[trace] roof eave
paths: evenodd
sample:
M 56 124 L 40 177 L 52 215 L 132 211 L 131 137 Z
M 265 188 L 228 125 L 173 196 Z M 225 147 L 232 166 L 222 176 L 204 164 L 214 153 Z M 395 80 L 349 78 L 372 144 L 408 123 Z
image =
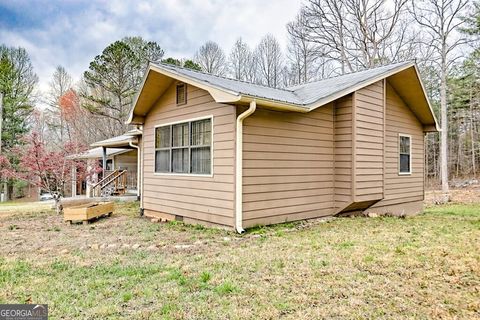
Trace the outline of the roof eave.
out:
M 430 133 L 440 132 L 442 131 L 440 127 L 439 129 L 438 126 L 436 123 L 434 125 L 430 124 L 431 125 L 423 125 L 423 132 Z
M 426 126 L 424 126 L 424 132 L 441 132 L 442 130 L 436 117 L 432 107 L 425 88 L 423 82 L 421 78 L 420 73 L 416 64 L 413 65 L 422 90 L 428 105 L 429 109 L 434 121 L 434 125 Z M 426 127 L 432 127 L 427 130 Z
M 97 147 L 116 148 L 129 147 L 129 143 L 131 142 L 135 142 L 136 140 L 137 139 L 133 136 L 129 139 L 119 141 L 107 142 L 101 141 L 90 144 L 91 147 Z
M 143 135 L 143 131 L 139 129 L 134 129 L 134 130 L 127 132 L 123 135 L 127 136 L 131 136 L 134 137 L 141 136 Z
M 134 113 L 135 107 L 142 92 L 146 81 L 148 77 L 149 73 L 151 69 L 151 62 L 149 61 L 141 83 L 140 86 L 141 89 L 137 92 L 133 101 L 133 107 L 130 112 L 128 119 L 126 122 L 126 124 L 141 124 L 144 122 L 140 123 L 134 123 L 133 121 L 135 117 Z
M 298 112 L 305 113 L 310 111 L 309 109 L 301 105 L 293 104 L 292 103 L 279 101 L 265 98 L 246 95 L 242 95 L 238 101 L 244 103 L 249 103 L 252 101 L 256 101 L 257 104 L 261 106 L 273 109 L 284 111 Z
M 103 156 L 94 155 L 90 155 L 89 152 L 94 149 L 90 149 L 83 153 L 70 155 L 66 157 L 67 159 L 76 160 L 84 160 L 101 159 L 102 157 Z M 110 159 L 115 156 L 118 155 L 131 151 L 130 149 L 122 149 L 124 150 L 120 150 L 107 154 L 107 159 Z
M 129 124 L 143 124 L 145 119 L 144 116 L 134 114 L 141 92 L 142 92 L 146 82 L 146 80 L 150 71 L 154 71 L 164 75 L 171 78 L 175 79 L 194 86 L 207 91 L 211 94 L 215 101 L 219 103 L 234 103 L 240 101 L 241 95 L 237 92 L 236 92 L 210 84 L 206 84 L 191 77 L 189 77 L 160 66 L 149 64 L 147 71 L 145 73 L 144 78 L 141 85 L 141 89 L 137 95 L 134 101 L 133 107 L 129 115 L 129 117 L 126 123 Z

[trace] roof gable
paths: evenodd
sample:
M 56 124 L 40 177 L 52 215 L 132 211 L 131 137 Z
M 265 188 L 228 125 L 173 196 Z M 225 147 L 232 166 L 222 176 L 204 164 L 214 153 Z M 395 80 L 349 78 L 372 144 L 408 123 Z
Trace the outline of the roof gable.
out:
M 338 76 L 282 89 L 269 87 L 214 75 L 166 64 L 150 64 L 130 115 L 128 123 L 143 124 L 143 119 L 158 98 L 170 85 L 176 79 L 208 91 L 218 103 L 248 103 L 255 99 L 258 105 L 280 110 L 300 112 L 308 112 L 380 80 L 387 78 L 410 107 L 424 125 L 428 125 L 437 130 L 437 123 L 419 76 L 418 71 L 414 62 L 403 62 Z
M 296 94 L 302 97 L 302 101 L 304 105 L 311 105 L 330 96 L 340 93 L 342 97 L 347 90 L 350 93 L 377 81 L 391 73 L 393 71 L 411 66 L 411 62 L 406 63 L 399 63 L 352 73 L 346 74 L 324 79 L 318 81 L 302 84 L 288 88 L 294 90 Z

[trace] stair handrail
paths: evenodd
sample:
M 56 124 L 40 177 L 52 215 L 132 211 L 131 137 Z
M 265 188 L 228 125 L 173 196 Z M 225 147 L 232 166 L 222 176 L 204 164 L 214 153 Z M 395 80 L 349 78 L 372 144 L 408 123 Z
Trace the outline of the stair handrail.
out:
M 123 171 L 116 170 L 114 171 L 118 171 L 118 175 L 117 175 L 109 180 L 108 182 L 102 185 L 100 189 L 102 189 L 109 185 L 111 183 L 118 179 L 120 177 L 124 175 L 127 171 L 128 170 L 121 170 Z
M 99 181 L 92 186 L 93 190 L 94 189 L 99 185 L 101 184 L 106 180 L 110 178 L 110 177 L 118 172 L 118 169 L 117 169 L 113 171 Z

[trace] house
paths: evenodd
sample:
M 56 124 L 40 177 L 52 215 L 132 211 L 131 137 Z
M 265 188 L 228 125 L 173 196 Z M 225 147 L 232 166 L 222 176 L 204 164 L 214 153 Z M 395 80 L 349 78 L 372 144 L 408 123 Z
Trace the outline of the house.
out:
M 261 224 L 271 224 L 359 211 L 398 214 L 414 214 L 422 211 L 424 195 L 424 134 L 440 130 L 414 62 L 403 62 L 282 89 L 277 89 L 207 74 L 166 64 L 150 64 L 130 114 L 129 123 L 142 127 L 143 135 L 140 140 L 140 176 L 141 210 L 145 216 L 232 227 L 240 233 L 246 228 Z
M 75 181 L 78 179 L 72 179 L 72 196 L 83 195 L 87 197 L 91 197 L 132 194 L 139 196 L 139 181 L 137 178 L 139 164 L 138 137 L 142 133 L 137 130 L 132 130 L 122 135 L 90 144 L 93 148 L 82 153 L 75 155 L 69 156 L 69 158 L 79 160 L 85 160 L 92 167 L 99 167 L 104 170 L 83 181 Z M 75 177 L 75 168 L 72 168 L 72 177 Z M 97 162 L 95 166 L 94 162 Z

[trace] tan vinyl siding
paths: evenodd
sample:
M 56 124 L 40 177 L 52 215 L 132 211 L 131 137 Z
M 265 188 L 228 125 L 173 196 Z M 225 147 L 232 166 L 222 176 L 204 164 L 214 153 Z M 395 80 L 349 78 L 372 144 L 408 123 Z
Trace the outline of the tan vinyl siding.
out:
M 144 167 L 143 205 L 145 212 L 154 211 L 212 223 L 233 226 L 234 210 L 234 182 L 235 127 L 236 111 L 234 106 L 216 103 L 208 92 L 192 86 L 187 86 L 187 103 L 180 106 L 176 105 L 176 83 L 174 82 L 160 98 L 147 116 L 144 127 L 143 144 L 144 155 L 143 159 Z M 154 173 L 155 151 L 154 130 L 155 126 L 173 122 L 185 121 L 206 116 L 213 116 L 213 139 L 212 144 L 213 176 L 175 175 L 177 174 L 163 175 Z
M 385 182 L 385 196 L 383 200 L 375 205 L 374 207 L 390 206 L 402 203 L 423 201 L 424 195 L 424 136 L 423 129 L 421 124 L 409 108 L 390 85 L 387 83 L 386 110 L 386 133 L 385 166 L 386 173 Z M 411 157 L 412 165 L 412 175 L 399 175 L 399 134 L 404 134 L 411 135 L 412 151 Z
M 379 81 L 371 85 L 356 91 L 354 95 L 355 99 L 355 171 L 355 202 L 378 200 L 383 198 L 384 143 L 384 102 L 383 81 Z
M 243 152 L 243 209 L 244 225 L 248 227 L 253 225 L 275 223 L 315 217 L 332 214 L 333 206 L 334 174 L 333 164 L 334 160 L 333 143 L 333 106 L 330 104 L 307 114 L 275 112 L 259 109 L 244 121 Z
M 137 151 L 138 150 L 134 149 L 130 151 L 119 155 L 114 156 L 114 165 L 115 169 L 126 169 L 127 171 L 136 173 L 137 171 Z
M 352 95 L 348 95 L 340 99 L 335 102 L 335 131 L 334 138 L 335 174 L 335 208 L 340 210 L 352 202 L 352 131 Z

